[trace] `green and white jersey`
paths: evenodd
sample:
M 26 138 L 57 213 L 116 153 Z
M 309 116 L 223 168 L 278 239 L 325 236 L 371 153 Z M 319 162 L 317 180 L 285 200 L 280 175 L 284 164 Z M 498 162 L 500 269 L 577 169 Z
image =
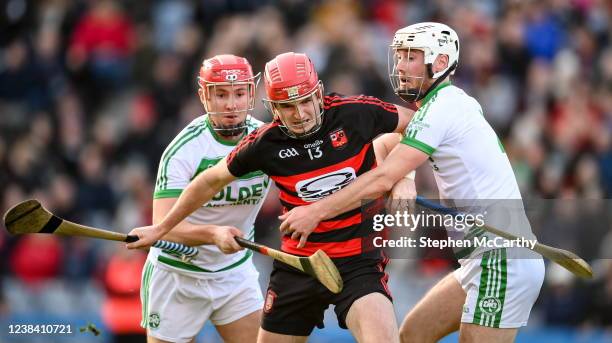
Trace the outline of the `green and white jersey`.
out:
M 178 198 L 183 190 L 198 174 L 217 163 L 232 151 L 237 143 L 228 141 L 218 136 L 210 126 L 207 115 L 203 115 L 194 120 L 176 136 L 163 153 L 159 167 L 155 187 L 154 198 Z M 262 172 L 256 171 L 243 176 L 229 184 L 210 201 L 190 215 L 186 220 L 193 224 L 210 224 L 236 227 L 243 231 L 248 239 L 254 239 L 254 222 L 267 194 L 270 184 L 270 178 Z M 245 250 L 230 255 L 222 253 L 215 245 L 200 245 L 197 257 L 187 262 L 156 248 L 150 248 L 149 260 L 163 267 L 170 268 L 176 271 L 203 278 L 216 276 L 221 272 L 231 270 L 251 261 L 252 251 Z M 247 122 L 249 133 L 264 123 L 251 117 Z
M 486 212 L 486 223 L 501 229 L 530 239 L 534 237 L 524 212 L 520 192 L 510 162 L 500 141 L 494 131 L 485 118 L 480 104 L 461 89 L 446 82 L 439 85 L 423 99 L 421 107 L 414 115 L 401 142 L 428 154 L 441 199 L 449 200 L 447 204 L 458 208 L 477 208 L 476 212 Z M 470 238 L 484 234 L 481 229 L 474 228 L 467 234 Z M 460 258 L 471 254 L 474 249 L 456 255 Z M 454 238 L 464 237 L 458 234 Z M 509 213 L 512 218 L 508 220 Z
M 520 199 L 521 195 L 508 158 L 496 134 L 484 117 L 482 109 L 478 102 L 459 88 L 443 82 L 425 97 L 422 103 L 406 130 L 402 142 L 424 152 L 430 156 L 429 160 L 434 172 L 441 199 Z

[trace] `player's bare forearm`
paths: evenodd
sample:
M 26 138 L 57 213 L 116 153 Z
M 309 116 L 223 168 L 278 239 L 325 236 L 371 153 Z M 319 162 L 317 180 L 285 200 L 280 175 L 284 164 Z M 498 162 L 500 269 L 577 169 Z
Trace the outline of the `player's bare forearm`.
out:
M 373 145 L 375 153 L 377 164 L 381 165 L 388 155 L 399 142 L 401 139 L 401 134 L 397 133 L 388 133 L 379 136 L 373 141 Z
M 184 220 L 176 226 L 168 233 L 161 238 L 168 241 L 176 242 L 190 246 L 211 245 L 216 245 L 223 253 L 230 254 L 243 249 L 235 242 L 234 237 L 244 237 L 243 233 L 236 227 L 205 224 L 200 225 L 192 224 Z
M 214 244 L 214 230 L 218 227 L 215 225 L 195 225 L 184 220 L 178 224 L 178 225 L 161 238 L 164 240 L 176 242 L 191 246 L 196 246 L 204 244 Z M 161 198 L 153 200 L 153 224 L 159 224 L 171 209 L 176 202 L 178 198 Z
M 172 230 L 162 237 L 163 240 L 175 242 L 190 246 L 197 246 L 207 244 L 214 244 L 214 230 L 218 229 L 216 225 L 196 225 L 183 221 L 172 229 Z
M 380 167 L 389 154 L 401 139 L 401 134 L 397 133 L 387 133 L 377 137 L 373 142 L 377 163 Z M 362 199 L 374 199 L 386 193 L 384 192 L 379 195 L 377 191 L 372 197 L 367 197 L 363 198 L 358 196 L 352 198 L 336 211 L 335 212 L 339 211 L 339 214 L 352 210 L 361 206 L 362 204 Z M 321 220 L 329 219 L 329 217 L 323 218 Z
M 396 133 L 403 133 L 410 122 L 415 112 L 414 110 L 402 106 L 396 105 L 395 106 L 398 112 L 398 124 L 395 130 L 393 131 Z
M 186 187 L 170 211 L 159 224 L 160 229 L 166 234 L 182 221 L 190 214 L 199 208 L 205 203 L 209 201 L 226 185 L 236 178 L 229 173 L 224 159 L 214 166 L 201 173 Z
M 311 205 L 315 207 L 313 212 L 317 213 L 322 220 L 329 219 L 360 206 L 362 200 L 377 198 L 392 189 L 393 185 L 406 175 L 409 171 L 413 170 L 426 160 L 427 156 L 425 153 L 403 144 L 399 144 L 391 152 L 385 161 L 378 167 L 360 176 L 348 186 L 337 192 Z
M 330 219 L 360 206 L 363 199 L 375 199 L 390 190 L 393 184 L 384 179 L 384 174 L 380 172 L 380 167 L 359 176 L 357 179 L 348 186 L 337 192 L 313 204 L 314 207 L 313 212 L 318 214 L 320 220 Z

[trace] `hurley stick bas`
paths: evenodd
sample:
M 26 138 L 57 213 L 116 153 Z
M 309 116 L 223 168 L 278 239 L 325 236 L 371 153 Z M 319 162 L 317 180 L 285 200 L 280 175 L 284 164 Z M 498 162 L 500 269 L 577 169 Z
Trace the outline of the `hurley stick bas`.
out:
M 338 270 L 330 258 L 321 250 L 319 250 L 309 257 L 302 257 L 296 256 L 277 250 L 268 247 L 239 237 L 235 237 L 238 244 L 243 247 L 271 257 L 274 259 L 289 265 L 315 278 L 333 293 L 339 293 L 343 287 L 343 282 Z
M 563 267 L 572 273 L 580 277 L 589 279 L 593 277 L 593 274 L 591 266 L 581 258 L 572 252 L 565 250 L 553 247 L 536 242 L 536 243 L 532 250 Z M 417 195 L 416 199 L 416 203 L 423 206 L 436 211 L 453 215 L 461 214 L 458 211 L 451 209 Z M 478 227 L 486 231 L 509 240 L 521 239 L 523 238 L 487 225 L 479 226 Z
M 128 235 L 121 233 L 90 227 L 72 222 L 56 216 L 42 206 L 38 200 L 31 199 L 22 202 L 14 206 L 5 213 L 4 218 L 4 224 L 9 232 L 14 235 L 22 234 L 37 233 L 55 234 L 69 236 L 81 236 L 109 240 L 127 242 L 133 242 L 138 240 L 137 236 Z M 183 245 L 183 244 L 161 240 L 154 243 L 153 246 L 190 258 L 196 256 L 198 252 L 196 248 Z

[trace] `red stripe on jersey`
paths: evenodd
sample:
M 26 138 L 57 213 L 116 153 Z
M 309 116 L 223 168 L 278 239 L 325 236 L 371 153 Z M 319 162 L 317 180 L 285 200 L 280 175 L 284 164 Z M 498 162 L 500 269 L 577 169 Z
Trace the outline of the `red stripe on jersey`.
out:
M 392 107 L 386 106 L 378 102 L 366 101 L 347 101 L 345 102 L 334 102 L 324 106 L 325 110 L 326 109 L 347 104 L 353 104 L 357 103 L 364 104 L 368 104 L 377 105 L 381 107 L 387 111 L 394 113 L 398 113 L 396 107 L 394 106 Z
M 279 198 L 284 201 L 294 206 L 302 206 L 312 204 L 304 201 L 300 198 L 292 195 L 284 191 L 279 189 Z
M 256 140 L 260 136 L 270 129 L 279 125 L 277 122 L 273 122 L 264 125 L 260 127 L 255 131 L 248 135 L 244 137 L 230 153 L 227 157 L 227 165 L 229 165 L 234 158 L 237 153 L 249 144 Z
M 398 113 L 396 108 L 395 107 L 392 109 L 388 107 L 386 107 L 378 103 L 372 102 L 362 101 L 358 101 L 360 102 L 349 102 L 335 103 L 329 104 L 329 105 L 325 107 L 325 109 L 329 109 L 330 108 L 347 104 L 356 103 L 368 104 L 377 105 L 381 107 L 387 111 L 390 112 L 394 113 Z
M 282 251 L 296 255 L 305 256 L 309 256 L 313 254 L 318 250 L 323 250 L 330 258 L 335 258 L 351 256 L 361 254 L 362 250 L 361 238 L 357 238 L 342 242 L 334 242 L 320 243 L 306 242 L 305 247 L 297 249 L 298 240 L 294 240 L 287 236 L 282 236 Z
M 326 221 L 320 222 L 316 229 L 313 231 L 316 233 L 320 233 L 332 231 L 349 227 L 355 225 L 360 224 L 362 220 L 361 212 L 349 217 L 344 219 L 331 221 Z
M 360 103 L 376 105 L 382 107 L 386 110 L 390 112 L 397 113 L 397 109 L 394 104 L 388 103 L 374 97 L 363 96 L 343 97 L 336 96 L 332 97 L 325 97 L 330 102 L 324 104 L 324 108 L 327 109 L 338 106 L 348 104 Z
M 295 188 L 295 184 L 302 180 L 306 180 L 311 178 L 338 170 L 347 167 L 352 167 L 356 172 L 360 170 L 367 152 L 371 147 L 371 143 L 365 144 L 360 152 L 354 156 L 336 164 L 327 167 L 304 173 L 288 176 L 270 176 L 274 181 L 289 190 L 293 190 L 297 191 Z
M 333 103 L 359 103 L 368 102 L 377 104 L 381 106 L 387 107 L 391 109 L 395 109 L 395 105 L 390 103 L 385 102 L 375 97 L 360 95 L 362 96 L 351 96 L 347 97 L 333 96 L 329 96 L 325 97 L 324 105 L 327 106 Z
M 325 96 L 325 100 L 330 102 L 347 101 L 351 101 L 356 102 L 365 100 L 368 101 L 373 101 L 392 106 L 395 106 L 392 104 L 384 101 L 378 98 L 371 96 L 362 95 L 354 96 L 342 96 L 336 95 L 334 96 Z

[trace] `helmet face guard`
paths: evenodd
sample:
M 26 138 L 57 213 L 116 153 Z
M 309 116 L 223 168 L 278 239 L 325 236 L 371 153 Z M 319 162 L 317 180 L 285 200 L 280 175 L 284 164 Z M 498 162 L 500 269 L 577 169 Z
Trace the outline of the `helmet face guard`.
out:
M 400 54 L 399 50 L 406 50 L 406 56 L 410 55 L 411 48 L 405 48 L 397 49 L 393 47 L 389 47 L 388 52 L 388 73 L 390 82 L 395 93 L 397 95 L 403 100 L 407 102 L 415 102 L 421 100 L 427 92 L 423 88 L 423 84 L 425 80 L 425 75 L 413 75 L 401 74 L 398 70 L 398 66 Z M 416 80 L 416 86 L 412 87 L 407 86 L 411 78 L 412 79 Z M 421 49 L 412 49 L 416 51 Z
M 218 134 L 224 136 L 236 136 L 242 134 L 247 128 L 247 123 L 248 119 L 255 107 L 255 91 L 260 79 L 260 72 L 257 75 L 240 81 L 214 82 L 210 82 L 199 78 L 198 83 L 203 92 L 203 105 L 208 116 L 213 130 Z M 245 115 L 243 122 L 233 124 L 223 124 L 222 120 L 224 116 Z M 224 108 L 231 108 L 228 110 L 221 110 Z M 219 97 L 226 98 L 220 101 Z
M 281 121 L 279 127 L 287 136 L 298 139 L 304 139 L 318 132 L 322 126 L 322 119 L 324 111 L 323 100 L 323 86 L 321 81 L 318 81 L 316 87 L 306 94 L 289 100 L 277 100 L 263 99 L 264 106 L 271 112 L 276 120 Z M 310 113 L 313 118 L 308 118 Z

